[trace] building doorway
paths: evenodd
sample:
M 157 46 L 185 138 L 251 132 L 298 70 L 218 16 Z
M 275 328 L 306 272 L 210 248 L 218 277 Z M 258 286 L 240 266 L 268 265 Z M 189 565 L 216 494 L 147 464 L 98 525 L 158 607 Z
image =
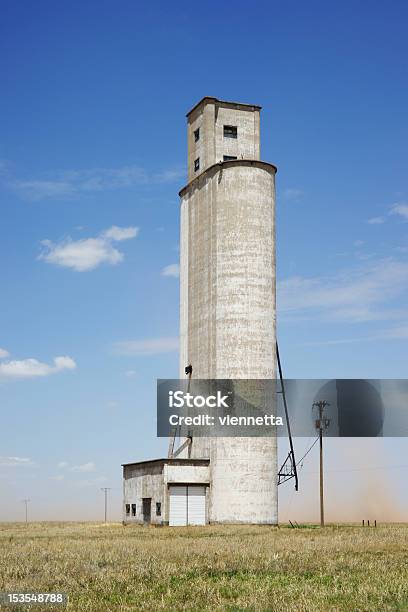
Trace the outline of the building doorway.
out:
M 142 506 L 143 520 L 144 524 L 150 524 L 151 522 L 151 498 L 143 498 L 142 501 Z

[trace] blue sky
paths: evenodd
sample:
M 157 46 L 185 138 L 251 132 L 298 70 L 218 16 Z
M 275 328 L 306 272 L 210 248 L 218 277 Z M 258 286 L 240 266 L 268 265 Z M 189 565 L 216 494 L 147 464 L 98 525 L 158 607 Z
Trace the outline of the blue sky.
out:
M 26 3 L 4 2 L 0 36 L 2 77 L 0 167 L 1 224 L 0 229 L 1 268 L 0 389 L 3 431 L 0 455 L 1 520 L 23 517 L 22 499 L 30 496 L 33 518 L 99 518 L 103 509 L 101 486 L 112 486 L 112 516 L 119 517 L 122 462 L 164 454 L 166 443 L 155 439 L 155 379 L 177 376 L 178 292 L 178 190 L 186 183 L 186 112 L 204 95 L 262 105 L 262 158 L 278 165 L 278 330 L 285 375 L 292 377 L 406 377 L 408 290 L 407 79 L 406 3 L 353 2 L 237 2 L 233 3 L 104 2 Z M 388 446 L 381 464 L 400 465 L 406 449 L 402 441 Z M 329 458 L 335 468 L 342 456 L 336 450 Z

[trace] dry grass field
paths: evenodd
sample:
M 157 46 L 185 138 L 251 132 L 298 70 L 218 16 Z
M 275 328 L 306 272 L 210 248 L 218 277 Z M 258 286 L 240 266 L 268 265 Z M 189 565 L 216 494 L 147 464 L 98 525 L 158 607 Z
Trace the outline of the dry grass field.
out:
M 359 526 L 330 526 L 324 529 L 307 527 L 297 529 L 241 526 L 193 528 L 159 528 L 123 527 L 119 524 L 37 523 L 26 526 L 22 524 L 0 524 L 0 591 L 62 591 L 69 595 L 68 609 L 100 612 L 109 610 L 277 610 L 281 611 L 332 610 L 346 611 L 387 610 L 408 610 L 408 525 L 390 525 L 364 529 Z M 52 608 L 35 606 L 35 610 Z

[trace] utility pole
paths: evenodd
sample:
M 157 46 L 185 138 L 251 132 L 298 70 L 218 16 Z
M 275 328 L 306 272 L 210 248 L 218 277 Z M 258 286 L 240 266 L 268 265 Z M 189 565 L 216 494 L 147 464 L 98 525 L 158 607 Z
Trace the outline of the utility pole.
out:
M 325 407 L 331 405 L 324 400 L 313 403 L 313 407 L 318 408 L 318 418 L 316 421 L 316 427 L 319 431 L 320 462 L 320 524 L 323 528 L 325 524 L 324 517 L 324 485 L 323 462 L 323 430 L 329 428 L 330 420 L 324 417 L 324 411 Z
M 104 522 L 107 523 L 107 509 L 108 495 L 108 491 L 112 489 L 108 487 L 104 487 L 100 490 L 104 492 Z
M 31 500 L 29 499 L 25 499 L 21 502 L 25 504 L 25 520 L 26 526 L 28 523 L 28 504 Z

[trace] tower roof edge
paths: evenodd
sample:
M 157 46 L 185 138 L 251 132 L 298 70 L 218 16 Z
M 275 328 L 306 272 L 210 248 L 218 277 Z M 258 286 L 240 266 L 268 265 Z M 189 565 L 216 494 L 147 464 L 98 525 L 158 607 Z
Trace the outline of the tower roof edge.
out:
M 209 96 L 205 96 L 190 109 L 186 115 L 188 118 L 190 114 L 201 105 L 209 103 L 216 103 L 230 107 L 242 107 L 254 110 L 261 110 L 262 107 L 258 105 L 244 103 L 238 102 L 221 100 L 217 98 Z

